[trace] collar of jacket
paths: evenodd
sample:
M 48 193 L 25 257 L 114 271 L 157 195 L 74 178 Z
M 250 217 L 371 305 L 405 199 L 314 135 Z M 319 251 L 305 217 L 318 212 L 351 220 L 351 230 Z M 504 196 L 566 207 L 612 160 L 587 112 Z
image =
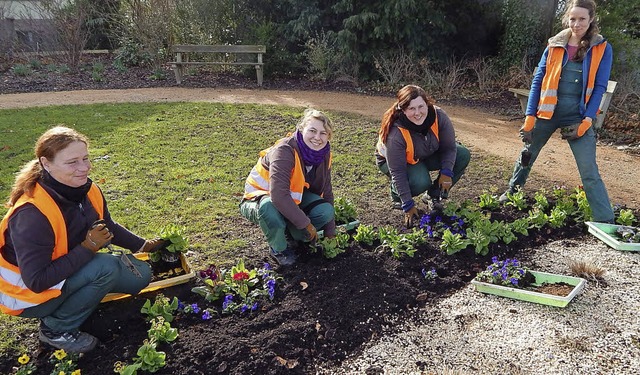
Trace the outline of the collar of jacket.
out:
M 549 47 L 565 47 L 567 44 L 571 35 L 571 30 L 572 29 L 568 28 L 561 31 L 554 36 L 548 39 L 548 43 Z M 605 39 L 601 34 L 597 34 L 591 37 L 590 43 L 590 47 L 597 45 L 605 41 Z

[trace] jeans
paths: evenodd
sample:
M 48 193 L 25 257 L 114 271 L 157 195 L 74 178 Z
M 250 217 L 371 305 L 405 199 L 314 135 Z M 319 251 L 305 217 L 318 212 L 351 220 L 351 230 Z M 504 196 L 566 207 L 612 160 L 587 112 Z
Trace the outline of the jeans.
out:
M 255 224 L 259 224 L 266 238 L 269 245 L 275 253 L 279 253 L 287 249 L 287 232 L 295 240 L 308 242 L 309 241 L 307 228 L 298 229 L 281 214 L 272 203 L 270 196 L 263 196 L 259 199 L 245 200 L 240 204 L 240 211 L 243 217 Z M 321 203 L 313 206 L 309 212 L 304 209 L 309 206 L 314 202 L 323 199 L 318 195 L 304 190 L 299 208 L 305 211 L 311 222 L 316 229 L 321 229 L 327 224 L 334 219 L 335 212 L 333 205 L 327 202 Z
M 41 318 L 44 324 L 53 331 L 70 332 L 79 328 L 95 309 L 106 294 L 113 292 L 118 293 L 137 294 L 150 283 L 152 272 L 151 267 L 145 262 L 128 255 L 131 261 L 141 274 L 141 278 L 136 277 L 120 260 L 118 256 L 105 253 L 97 253 L 94 258 L 66 280 L 61 291 L 61 295 L 42 304 L 25 309 L 19 316 L 33 318 Z
M 590 127 L 583 136 L 574 140 L 568 141 L 576 162 L 584 190 L 592 212 L 594 221 L 603 222 L 613 222 L 614 215 L 605 186 L 600 176 L 596 160 L 596 132 Z M 520 158 L 516 160 L 512 176 L 509 182 L 509 188 L 513 191 L 518 187 L 523 187 L 528 177 L 532 167 L 541 150 L 555 131 L 563 126 L 558 126 L 551 120 L 536 119 L 535 126 L 532 133 L 532 140 L 529 150 L 531 154 L 531 159 L 527 167 L 522 166 Z
M 430 157 L 415 164 L 407 164 L 407 174 L 411 196 L 417 196 L 431 189 L 433 184 L 429 171 L 441 170 L 441 163 L 440 156 L 436 153 Z M 470 151 L 462 145 L 457 144 L 456 158 L 453 169 L 452 186 L 461 178 L 471 158 Z M 391 185 L 391 196 L 393 201 L 400 202 L 395 185 L 392 180 Z M 381 172 L 391 178 L 391 175 L 386 162 L 378 166 Z

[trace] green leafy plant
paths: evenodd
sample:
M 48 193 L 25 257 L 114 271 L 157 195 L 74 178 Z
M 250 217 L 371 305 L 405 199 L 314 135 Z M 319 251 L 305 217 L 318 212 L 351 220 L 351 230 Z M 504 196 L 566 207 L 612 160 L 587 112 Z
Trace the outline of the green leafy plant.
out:
M 369 225 L 361 225 L 356 228 L 356 232 L 353 237 L 358 243 L 365 244 L 369 246 L 373 245 L 373 244 L 377 237 L 377 234 L 373 226 Z
M 559 228 L 565 225 L 567 219 L 567 215 L 566 212 L 556 205 L 551 211 L 551 212 L 548 216 L 548 221 L 549 225 L 553 228 Z
M 173 316 L 175 312 L 178 308 L 178 300 L 175 296 L 172 301 L 167 297 L 166 297 L 161 293 L 157 294 L 153 303 L 148 298 L 143 305 L 140 312 L 147 315 L 147 321 L 151 321 L 158 317 L 162 317 L 166 322 L 170 322 L 173 320 Z
M 324 238 L 319 241 L 317 245 L 321 247 L 324 257 L 330 259 L 334 258 L 338 255 L 345 252 L 348 246 L 350 236 L 346 233 L 338 233 L 335 238 Z
M 572 196 L 573 196 L 576 202 L 577 206 L 576 221 L 591 221 L 593 218 L 591 209 L 587 199 L 586 194 L 582 187 L 576 187 Z
M 508 206 L 512 206 L 521 211 L 527 208 L 527 204 L 523 189 L 518 189 L 514 192 L 507 192 L 507 196 L 508 200 L 504 204 Z
M 436 269 L 432 267 L 430 270 L 428 270 L 424 268 L 421 271 L 421 272 L 423 276 L 426 281 L 431 282 L 438 278 L 438 275 Z
M 534 196 L 535 203 L 534 205 L 544 211 L 545 210 L 549 207 L 549 203 L 546 194 L 548 193 L 543 189 L 536 192 Z
M 162 351 L 157 351 L 157 343 L 153 340 L 144 340 L 143 344 L 137 351 L 136 355 L 137 355 L 134 359 L 134 364 L 140 364 L 139 369 L 145 371 L 153 373 L 157 371 L 166 365 L 166 353 Z
M 515 233 L 520 234 L 524 236 L 528 236 L 529 234 L 528 230 L 529 228 L 529 219 L 525 217 L 526 218 L 519 218 L 508 224 L 510 226 L 512 233 Z
M 12 73 L 17 76 L 29 76 L 33 74 L 34 73 L 32 69 L 29 65 L 21 64 L 15 64 L 11 69 Z
M 157 262 L 163 257 L 163 253 L 172 253 L 177 254 L 187 252 L 189 244 L 187 239 L 185 236 L 185 228 L 174 224 L 170 224 L 160 229 L 160 239 L 167 241 L 161 250 L 149 253 L 150 261 Z
M 454 234 L 448 229 L 443 232 L 442 241 L 440 247 L 446 254 L 451 255 L 456 253 L 464 249 L 469 245 L 469 241 L 463 238 L 462 234 Z
M 412 233 L 402 234 L 398 233 L 397 229 L 390 227 L 384 227 L 379 230 L 379 233 L 381 243 L 380 247 L 384 249 L 389 249 L 392 255 L 397 258 L 399 258 L 404 254 L 412 258 L 417 250 L 414 245 L 425 243 L 426 239 L 424 233 L 421 229 L 413 228 Z
M 547 214 L 535 206 L 533 209 L 529 211 L 528 218 L 530 228 L 540 229 L 547 224 L 549 219 Z
M 620 209 L 619 211 L 616 219 L 616 223 L 622 225 L 626 226 L 630 226 L 634 224 L 636 221 L 635 215 L 634 215 L 632 210 L 628 209 Z
M 19 365 L 17 371 L 14 375 L 25 375 L 34 374 L 37 369 L 37 368 L 34 363 L 30 362 L 31 359 L 26 353 L 22 355 L 17 360 Z
M 535 282 L 535 278 L 526 267 L 522 266 L 517 259 L 507 259 L 503 261 L 494 256 L 492 259 L 492 264 L 488 266 L 486 270 L 479 272 L 476 277 L 477 281 L 499 285 L 523 288 Z
M 161 315 L 151 320 L 151 326 L 148 332 L 148 338 L 157 342 L 164 342 L 166 343 L 174 341 L 178 336 L 178 331 L 176 328 L 172 328 L 169 322 L 165 321 Z
M 500 203 L 496 195 L 488 192 L 483 192 L 479 197 L 479 201 L 478 206 L 483 209 L 493 210 L 498 208 L 500 207 Z
M 357 219 L 357 215 L 356 208 L 350 200 L 343 198 L 338 197 L 334 199 L 335 220 L 337 224 L 346 224 Z

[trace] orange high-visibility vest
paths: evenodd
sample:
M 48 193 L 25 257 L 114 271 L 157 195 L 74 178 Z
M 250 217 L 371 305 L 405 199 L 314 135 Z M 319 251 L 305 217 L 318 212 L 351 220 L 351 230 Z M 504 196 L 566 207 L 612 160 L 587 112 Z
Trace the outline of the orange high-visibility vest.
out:
M 5 260 L 0 251 L 0 311 L 12 315 L 18 315 L 26 308 L 38 305 L 56 297 L 60 296 L 64 280 L 53 286 L 47 290 L 40 293 L 36 293 L 27 288 L 20 274 L 19 268 Z M 67 232 L 64 218 L 60 209 L 54 200 L 40 184 L 36 183 L 31 197 L 24 193 L 9 210 L 0 223 L 0 250 L 5 244 L 5 237 L 10 216 L 20 207 L 27 203 L 33 204 L 48 220 L 54 232 L 54 247 L 52 255 L 52 261 L 68 253 Z M 98 186 L 93 183 L 87 195 L 100 220 L 104 217 L 104 200 Z
M 563 59 L 565 51 L 564 47 L 550 47 L 547 56 L 545 75 L 541 84 L 540 98 L 538 105 L 537 117 L 543 119 L 551 119 L 558 101 L 557 92 L 563 63 Z M 585 96 L 585 105 L 590 100 L 595 84 L 595 77 L 606 48 L 606 42 L 602 43 L 592 47 L 591 62 L 589 68 L 589 73 L 587 81 Z
M 405 152 L 406 156 L 406 160 L 408 164 L 416 164 L 420 161 L 415 159 L 414 151 L 414 147 L 410 131 L 404 128 L 398 127 L 404 139 L 407 146 Z M 379 137 L 376 147 L 379 155 L 386 159 L 386 146 L 382 140 L 380 136 Z M 435 120 L 430 129 L 434 134 L 437 140 L 439 141 L 439 137 L 438 116 L 436 112 Z M 438 107 L 434 107 L 434 109 Z
M 262 163 L 263 158 L 275 145 L 260 152 L 258 161 L 251 171 L 245 182 L 245 188 L 244 199 L 251 199 L 263 195 L 268 195 L 270 190 L 269 170 L 265 169 Z M 304 189 L 310 186 L 305 180 L 303 169 L 298 152 L 294 149 L 295 163 L 291 173 L 290 184 L 290 195 L 296 204 L 300 204 Z M 332 160 L 332 156 L 330 153 L 329 166 L 331 166 Z

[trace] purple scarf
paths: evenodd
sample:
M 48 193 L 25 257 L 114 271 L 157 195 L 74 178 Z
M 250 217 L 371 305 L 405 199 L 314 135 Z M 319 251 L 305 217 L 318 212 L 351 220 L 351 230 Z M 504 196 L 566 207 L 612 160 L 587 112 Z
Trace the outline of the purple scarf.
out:
M 330 151 L 330 145 L 327 141 L 327 145 L 320 150 L 316 151 L 308 147 L 304 141 L 302 135 L 300 131 L 295 132 L 299 150 L 305 165 L 317 166 L 321 164 L 327 155 Z

